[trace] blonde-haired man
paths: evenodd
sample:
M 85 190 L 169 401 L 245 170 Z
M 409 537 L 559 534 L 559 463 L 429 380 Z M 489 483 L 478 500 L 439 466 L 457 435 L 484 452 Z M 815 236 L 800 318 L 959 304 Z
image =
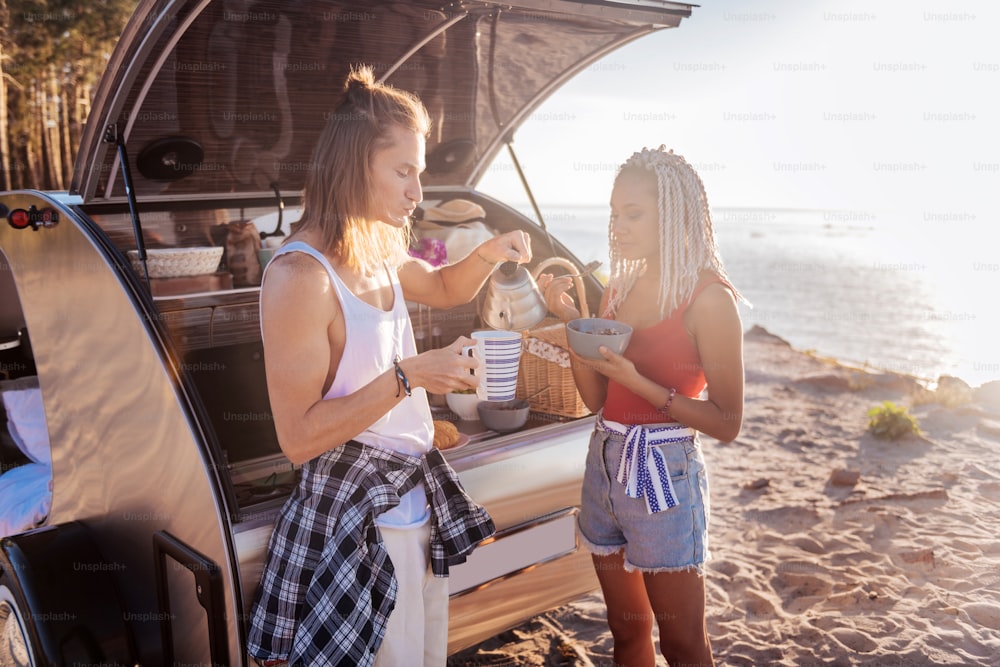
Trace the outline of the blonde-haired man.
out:
M 261 291 L 261 316 L 268 389 L 279 443 L 290 460 L 302 466 L 302 480 L 277 519 L 262 580 L 252 610 L 248 650 L 261 664 L 444 665 L 446 660 L 448 599 L 447 563 L 463 556 L 494 530 L 487 513 L 464 494 L 454 472 L 432 446 L 433 426 L 426 395 L 471 387 L 469 370 L 479 362 L 460 354 L 472 339 L 461 337 L 447 347 L 418 353 L 404 299 L 444 309 L 472 301 L 498 262 L 531 260 L 529 238 L 521 231 L 493 237 L 460 262 L 437 268 L 406 254 L 410 217 L 423 198 L 420 181 L 429 119 L 417 97 L 375 81 L 370 68 L 357 68 L 347 78 L 343 98 L 318 139 L 298 228 L 268 265 Z

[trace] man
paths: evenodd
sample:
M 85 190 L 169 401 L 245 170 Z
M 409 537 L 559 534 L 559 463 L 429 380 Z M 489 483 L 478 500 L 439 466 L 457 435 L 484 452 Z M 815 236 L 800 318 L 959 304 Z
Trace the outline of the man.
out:
M 268 559 L 252 612 L 249 650 L 262 664 L 445 665 L 447 640 L 447 567 L 493 531 L 486 512 L 465 495 L 454 473 L 432 447 L 433 425 L 426 395 L 473 387 L 469 370 L 479 363 L 460 352 L 473 341 L 462 336 L 447 347 L 418 354 L 404 299 L 439 308 L 451 308 L 473 299 L 499 261 L 530 261 L 530 239 L 521 231 L 493 237 L 460 262 L 435 269 L 406 254 L 409 218 L 423 198 L 420 182 L 429 120 L 423 105 L 412 95 L 375 82 L 370 68 L 357 68 L 347 78 L 344 97 L 319 138 L 305 190 L 304 211 L 297 229 L 268 265 L 261 292 L 261 316 L 268 389 L 280 446 L 291 461 L 302 466 L 302 481 L 281 512 L 270 542 Z

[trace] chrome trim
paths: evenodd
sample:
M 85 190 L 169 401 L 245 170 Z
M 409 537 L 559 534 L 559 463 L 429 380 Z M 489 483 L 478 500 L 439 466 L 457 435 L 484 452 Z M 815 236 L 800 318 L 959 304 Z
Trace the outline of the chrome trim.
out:
M 145 195 L 141 202 L 145 210 L 153 205 L 192 204 L 200 202 L 226 204 L 233 202 L 249 205 L 259 199 L 262 208 L 274 207 L 274 192 L 261 190 L 236 193 L 205 193 Z M 124 196 L 85 201 L 78 195 L 62 193 L 65 197 L 59 198 L 61 202 L 70 205 L 82 205 L 89 210 L 96 212 L 113 205 L 127 206 L 127 200 Z M 474 187 L 463 184 L 454 185 L 430 185 L 423 188 L 425 195 L 430 192 L 445 192 L 449 193 L 472 192 Z M 281 193 L 287 206 L 293 208 L 301 204 L 302 191 L 290 191 Z
M 47 196 L 61 204 L 68 207 L 81 205 L 83 202 L 83 198 L 76 194 L 71 194 L 67 192 L 53 192 L 51 193 L 46 193 Z
M 692 7 L 697 6 L 688 3 L 664 2 L 657 0 L 617 0 L 616 10 L 628 12 L 628 21 L 647 20 L 653 25 L 665 27 L 677 27 L 681 19 L 690 17 Z M 570 3 L 575 5 L 571 11 L 566 8 L 567 2 L 556 0 L 507 0 L 503 6 L 534 11 L 548 11 L 603 18 L 606 14 L 607 7 L 585 2 Z M 663 20 L 668 16 L 670 20 Z
M 134 104 L 134 109 L 141 109 L 144 101 L 158 74 L 166 61 L 174 52 L 174 47 L 184 35 L 189 26 L 199 17 L 201 13 L 214 0 L 203 0 L 190 13 L 184 22 L 173 33 L 165 48 L 160 52 L 139 92 Z M 105 200 L 109 199 L 120 170 L 119 165 L 120 156 L 116 154 L 112 161 L 110 173 L 106 185 L 104 196 Z M 123 140 L 127 142 L 132 127 L 139 115 L 130 113 L 126 121 Z M 154 33 L 150 32 L 137 51 L 144 51 L 147 43 L 151 43 Z M 158 23 L 163 16 L 173 16 L 167 6 L 156 19 Z M 121 95 L 121 88 L 110 108 L 115 108 L 114 104 Z M 135 59 L 132 63 L 139 62 L 140 68 L 144 64 L 143 60 Z
M 530 451 L 553 447 L 557 438 L 570 438 L 578 434 L 584 437 L 584 447 L 589 441 L 589 433 L 593 430 L 596 417 L 592 415 L 570 421 L 553 423 L 534 427 L 527 431 L 520 431 L 502 435 L 496 435 L 490 432 L 490 439 L 475 440 L 465 447 L 445 454 L 450 465 L 460 473 L 488 464 L 499 463 L 524 454 Z M 479 445 L 488 441 L 488 449 Z
M 543 528 L 551 528 L 553 524 L 564 521 L 568 519 L 572 521 L 573 539 L 573 544 L 560 551 L 556 551 L 528 565 L 510 570 L 502 574 L 452 593 L 450 597 L 455 598 L 476 593 L 503 580 L 511 578 L 545 563 L 556 560 L 576 551 L 579 547 L 575 532 L 575 518 L 579 511 L 578 508 L 573 507 L 538 519 L 521 526 L 513 527 L 495 534 L 479 544 L 466 563 L 451 568 L 450 578 L 454 581 L 456 572 L 468 567 L 477 567 L 474 559 L 492 546 L 497 545 L 506 539 L 514 537 Z
M 261 191 L 238 193 L 215 193 L 203 194 L 193 193 L 184 195 L 170 194 L 144 195 L 141 200 L 144 210 L 149 208 L 151 204 L 180 204 L 187 205 L 201 202 L 210 203 L 221 203 L 236 202 L 233 207 L 260 200 L 260 206 L 274 208 L 275 200 L 273 191 Z M 82 203 L 96 212 L 102 208 L 111 205 L 127 205 L 127 197 L 121 196 L 90 200 Z M 287 206 L 296 206 L 300 203 L 301 191 L 290 191 L 282 195 Z

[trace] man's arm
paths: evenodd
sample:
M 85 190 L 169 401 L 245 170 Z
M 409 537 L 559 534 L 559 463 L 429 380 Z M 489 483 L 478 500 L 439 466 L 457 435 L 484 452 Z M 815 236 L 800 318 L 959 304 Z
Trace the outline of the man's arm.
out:
M 293 463 L 300 464 L 353 438 L 370 426 L 406 397 L 398 384 L 394 369 L 384 372 L 356 391 L 346 396 L 328 399 L 323 396 L 344 348 L 346 332 L 341 309 L 324 268 L 312 258 L 295 252 L 274 259 L 261 292 L 262 324 L 267 384 L 276 431 L 282 451 Z M 401 360 L 400 365 L 413 388 L 422 387 L 431 392 L 443 393 L 473 387 L 469 369 L 478 365 L 477 360 L 461 355 L 461 347 L 473 342 L 461 336 L 450 346 Z
M 402 265 L 398 273 L 404 296 L 408 300 L 438 308 L 445 309 L 468 303 L 476 296 L 497 264 L 504 261 L 516 261 L 525 263 L 531 260 L 530 239 L 524 231 L 515 231 L 488 239 L 459 262 L 436 268 L 421 260 L 413 258 Z

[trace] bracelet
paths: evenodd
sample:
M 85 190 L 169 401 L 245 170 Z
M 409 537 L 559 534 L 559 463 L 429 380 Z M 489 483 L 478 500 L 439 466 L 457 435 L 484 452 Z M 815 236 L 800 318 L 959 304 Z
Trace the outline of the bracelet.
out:
M 670 408 L 676 392 L 676 388 L 670 388 L 667 400 L 662 407 L 658 408 L 658 411 L 669 419 L 671 419 L 670 412 Z
M 484 257 L 482 255 L 477 248 L 476 253 L 476 255 L 483 261 L 488 264 L 495 267 L 496 263 L 497 262 L 492 262 L 488 260 Z
M 412 391 L 410 382 L 399 364 L 399 358 L 397 355 L 393 361 L 397 383 L 397 392 L 396 397 L 399 398 L 404 391 L 406 396 L 412 396 Z

